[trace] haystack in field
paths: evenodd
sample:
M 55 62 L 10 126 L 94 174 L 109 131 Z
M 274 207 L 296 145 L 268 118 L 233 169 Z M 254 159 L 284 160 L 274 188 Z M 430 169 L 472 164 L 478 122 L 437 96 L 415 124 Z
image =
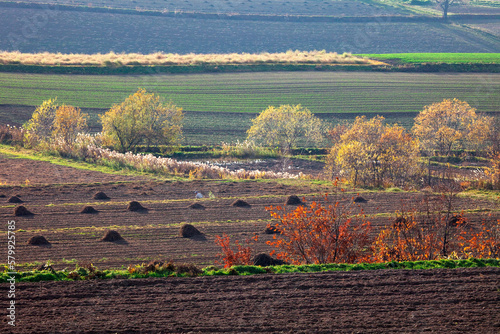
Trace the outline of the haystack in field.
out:
M 81 209 L 80 213 L 85 214 L 92 214 L 100 212 L 91 206 L 85 206 Z
M 276 226 L 272 225 L 268 225 L 265 230 L 264 233 L 267 234 L 281 234 L 281 232 Z
M 183 224 L 180 229 L 179 234 L 181 236 L 185 238 L 189 238 L 202 235 L 202 234 L 197 228 L 190 224 Z
M 47 247 L 52 245 L 51 244 L 44 236 L 38 235 L 30 238 L 28 242 L 29 245 L 39 246 L 43 246 Z
M 101 192 L 98 192 L 94 194 L 93 199 L 100 200 L 105 200 L 110 199 L 104 192 L 100 191 Z
M 14 210 L 14 215 L 17 216 L 26 216 L 35 215 L 31 212 L 25 207 L 21 205 L 19 206 L 17 206 Z
M 358 196 L 356 197 L 352 200 L 356 203 L 366 203 L 369 201 L 364 198 L 360 196 Z
M 205 206 L 201 205 L 203 204 L 198 203 L 194 203 L 188 206 L 188 208 L 192 209 L 201 210 L 205 210 Z
M 8 200 L 7 202 L 10 203 L 23 203 L 23 201 L 17 196 L 11 196 Z
M 260 266 L 264 267 L 268 266 L 281 265 L 286 264 L 284 261 L 277 259 L 272 258 L 271 256 L 265 253 L 261 253 L 253 257 L 252 261 L 255 266 Z
M 289 195 L 285 203 L 285 205 L 298 205 L 303 204 L 303 203 L 298 196 L 294 195 Z
M 144 207 L 138 202 L 136 201 L 130 201 L 128 205 L 127 210 L 132 211 L 143 211 L 148 209 Z
M 243 200 L 239 199 L 235 201 L 230 205 L 234 207 L 247 208 L 251 208 L 251 205 L 247 202 Z
M 123 242 L 125 241 L 118 232 L 113 230 L 108 230 L 105 235 L 101 240 L 101 241 L 110 242 Z

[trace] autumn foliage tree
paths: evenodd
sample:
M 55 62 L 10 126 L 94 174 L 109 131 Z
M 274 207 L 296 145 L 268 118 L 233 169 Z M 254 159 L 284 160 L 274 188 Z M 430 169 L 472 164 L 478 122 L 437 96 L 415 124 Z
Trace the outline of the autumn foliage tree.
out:
M 172 102 L 164 103 L 158 94 L 151 93 L 147 93 L 145 89 L 138 89 L 138 91 L 128 97 L 125 101 L 120 104 L 115 105 L 105 114 L 100 116 L 103 129 L 102 133 L 104 141 L 109 145 L 122 152 L 134 150 L 139 145 L 153 146 L 162 145 L 173 146 L 179 144 L 182 137 L 182 124 L 183 116 L 182 109 L 175 106 Z
M 377 186 L 381 186 L 387 183 L 401 185 L 419 174 L 418 157 L 418 142 L 399 125 L 385 125 L 383 116 L 377 116 L 367 121 L 366 116 L 356 117 L 355 122 L 348 128 L 343 125 L 337 136 L 337 141 L 331 149 L 327 158 L 326 170 L 332 175 L 339 174 L 348 178 L 353 185 L 359 184 Z
M 476 112 L 468 103 L 455 99 L 446 99 L 439 103 L 435 103 L 424 108 L 415 119 L 413 130 L 413 134 L 420 139 L 423 149 L 430 151 L 436 151 L 443 155 L 450 155 L 453 150 L 467 149 L 468 148 L 476 149 L 483 146 L 489 138 L 490 129 L 489 125 L 492 121 L 491 117 L 479 116 Z
M 348 205 L 343 204 L 339 201 L 330 204 L 324 204 L 314 201 L 309 204 L 299 206 L 291 212 L 286 213 L 283 207 L 270 207 L 266 208 L 277 222 L 273 227 L 281 234 L 274 234 L 273 240 L 266 242 L 277 249 L 276 255 L 280 259 L 295 264 L 351 263 L 368 261 L 369 255 L 369 248 L 370 242 L 369 233 L 371 229 L 370 223 L 364 220 L 361 214 L 354 215 Z M 324 199 L 328 203 L 328 195 Z
M 259 116 L 252 120 L 253 125 L 247 132 L 248 136 L 247 139 L 263 145 L 279 147 L 282 152 L 289 152 L 299 141 L 303 141 L 304 145 L 317 144 L 323 140 L 323 126 L 321 120 L 313 115 L 310 110 L 299 105 L 282 105 L 278 107 L 270 106 L 259 114 Z
M 52 133 L 54 129 L 54 122 L 56 111 L 58 107 L 57 100 L 56 98 L 43 101 L 41 105 L 36 108 L 32 115 L 31 119 L 27 122 L 23 126 L 25 130 L 24 141 L 26 147 L 32 147 L 36 146 L 40 142 L 46 140 L 51 137 Z
M 86 130 L 87 114 L 82 113 L 80 109 L 69 105 L 58 105 L 56 99 L 50 99 L 43 102 L 34 112 L 30 120 L 24 125 L 25 133 L 24 142 L 27 147 L 34 147 L 43 144 L 48 144 L 51 140 L 58 139 L 62 140 L 66 144 L 74 141 L 79 133 Z
M 65 143 L 69 143 L 74 142 L 78 134 L 79 133 L 84 132 L 87 128 L 87 114 L 83 114 L 80 109 L 72 106 L 67 105 L 63 105 L 57 108 L 53 125 L 52 138 L 59 138 Z

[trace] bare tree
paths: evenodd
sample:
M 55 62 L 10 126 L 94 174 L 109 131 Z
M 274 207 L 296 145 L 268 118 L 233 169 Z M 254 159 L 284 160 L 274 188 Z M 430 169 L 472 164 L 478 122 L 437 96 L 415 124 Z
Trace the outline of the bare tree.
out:
M 449 6 L 455 2 L 455 0 L 435 0 L 438 5 L 442 8 L 443 12 L 443 20 L 446 21 L 448 20 L 448 14 Z

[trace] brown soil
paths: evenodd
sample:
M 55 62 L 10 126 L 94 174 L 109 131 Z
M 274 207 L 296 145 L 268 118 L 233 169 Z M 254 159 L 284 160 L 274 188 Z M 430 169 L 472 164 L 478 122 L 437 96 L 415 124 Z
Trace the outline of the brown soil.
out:
M 497 333 L 500 327 L 499 268 L 476 268 L 445 270 L 389 270 L 303 274 L 216 277 L 95 280 L 67 282 L 16 283 L 16 308 L 19 304 L 15 328 L 10 327 L 3 321 L 4 332 L 23 333 L 263 333 Z M 8 305 L 7 293 L 0 295 L 0 304 Z
M 222 333 L 422 333 L 498 333 L 500 326 L 500 268 L 478 268 L 474 269 L 437 270 L 366 271 L 330 273 L 187 278 L 94 280 L 71 282 L 16 283 L 16 328 L 8 327 L 5 316 L 0 326 L 1 332 L 24 333 Z M 49 259 L 57 271 L 68 266 L 67 260 L 91 263 L 102 269 L 147 263 L 155 259 L 185 263 L 187 273 L 194 268 L 188 264 L 212 265 L 221 249 L 215 245 L 215 237 L 226 232 L 234 240 L 246 240 L 259 233 L 259 240 L 255 244 L 255 253 L 269 253 L 272 249 L 265 243 L 274 237 L 263 232 L 271 220 L 266 207 L 282 205 L 290 194 L 299 194 L 309 202 L 313 200 L 324 201 L 323 194 L 332 190 L 329 185 L 309 185 L 297 182 L 227 181 L 155 181 L 125 177 L 116 178 L 100 173 L 91 178 L 86 171 L 64 169 L 59 180 L 69 180 L 66 184 L 45 185 L 32 183 L 25 187 L 21 176 L 35 171 L 32 164 L 17 164 L 18 170 L 8 179 L 17 185 L 3 186 L 2 193 L 19 195 L 37 214 L 31 217 L 16 217 L 16 264 L 30 269 L 30 263 L 46 263 Z M 386 225 L 394 224 L 395 212 L 406 206 L 417 205 L 425 194 L 413 193 L 370 192 L 361 194 L 370 200 L 361 206 L 365 215 L 378 214 L 372 221 L 373 235 Z M 457 212 L 464 210 L 464 217 L 472 226 L 484 219 L 499 219 L 498 204 L 485 199 L 456 197 L 453 204 Z M 193 192 L 198 189 L 203 192 L 212 192 L 216 197 L 204 201 L 205 210 L 189 210 Z M 203 238 L 184 238 L 179 235 L 179 227 L 187 222 L 202 226 Z M 123 207 L 132 199 L 140 199 L 149 209 L 145 215 L 128 213 Z M 100 236 L 115 227 L 125 234 L 127 242 L 100 242 Z M 42 233 L 51 243 L 52 247 L 35 248 L 27 244 L 31 235 Z M 0 209 L 0 220 L 12 221 L 12 205 L 2 205 Z M 91 205 L 99 210 L 100 214 L 93 216 L 78 214 L 82 205 Z M 238 198 L 251 201 L 252 206 L 244 210 L 230 205 Z M 95 202 L 91 196 L 98 191 L 106 192 L 112 200 Z M 347 193 L 341 204 L 362 210 Z M 51 166 L 43 162 L 40 166 L 49 181 Z M 10 300 L 6 294 L 0 294 L 0 304 L 6 305 Z M 0 248 L 7 249 L 6 239 L 0 241 Z M 332 195 L 330 201 L 338 200 Z
M 273 239 L 273 234 L 265 234 L 266 227 L 273 222 L 266 207 L 273 206 L 282 206 L 290 195 L 298 195 L 309 203 L 314 200 L 326 204 L 323 194 L 330 192 L 329 200 L 332 204 L 338 199 L 329 184 L 311 184 L 294 181 L 261 181 L 249 180 L 237 182 L 222 180 L 158 181 L 121 177 L 123 182 L 107 181 L 105 174 L 98 173 L 97 178 L 89 183 L 17 186 L 3 186 L 1 193 L 19 196 L 36 215 L 15 217 L 16 229 L 23 230 L 16 233 L 16 263 L 22 264 L 28 269 L 34 267 L 34 263 L 46 263 L 49 259 L 57 271 L 69 266 L 67 260 L 94 263 L 99 269 L 116 268 L 148 262 L 156 259 L 164 261 L 172 260 L 177 263 L 192 263 L 203 266 L 213 265 L 221 250 L 215 243 L 215 238 L 225 233 L 235 240 L 242 242 L 258 234 L 258 241 L 254 243 L 255 253 L 270 253 L 273 249 L 265 243 Z M 397 211 L 417 205 L 425 195 L 421 193 L 389 192 L 371 192 L 358 194 L 370 200 L 363 204 L 353 204 L 352 195 L 357 196 L 359 189 L 340 195 L 346 197 L 340 204 L 352 207 L 353 213 L 363 210 L 364 215 L 378 215 L 370 219 L 373 228 L 372 236 L 376 235 L 382 227 L 393 224 Z M 498 203 L 484 199 L 463 197 L 456 197 L 453 204 L 456 213 L 464 211 L 464 218 L 473 226 L 483 219 L 499 219 Z M 127 245 L 99 242 L 107 230 L 118 230 L 127 240 Z M 30 236 L 42 234 L 53 244 L 51 248 L 40 248 L 35 252 L 27 244 Z M 178 235 L 181 224 L 192 224 L 203 232 L 203 238 L 184 238 Z M 203 199 L 204 210 L 194 210 L 187 207 L 193 203 L 193 193 L 196 189 L 204 193 L 213 192 L 214 198 Z M 124 209 L 131 200 L 137 200 L 149 209 L 144 214 L 132 213 Z M 0 208 L 0 219 L 5 221 L 12 220 L 12 205 L 5 203 Z M 67 168 L 68 175 L 63 174 L 61 178 L 81 180 L 87 172 Z M 237 198 L 252 203 L 250 208 L 242 209 L 231 205 Z M 100 212 L 95 215 L 79 214 L 83 206 L 91 206 Z M 18 165 L 17 176 L 32 172 L 32 165 Z M 98 190 L 106 193 L 111 200 L 101 201 L 91 199 Z M 7 247 L 5 240 L 0 240 L 0 247 Z M 294 210 L 294 206 L 285 207 L 286 212 Z
M 85 183 L 110 182 L 140 180 L 145 180 L 145 178 L 109 174 L 93 171 L 75 169 L 70 167 L 55 165 L 48 162 L 25 159 L 10 159 L 0 155 L 0 183 L 10 185 L 27 185 L 65 184 L 67 183 L 74 184 Z

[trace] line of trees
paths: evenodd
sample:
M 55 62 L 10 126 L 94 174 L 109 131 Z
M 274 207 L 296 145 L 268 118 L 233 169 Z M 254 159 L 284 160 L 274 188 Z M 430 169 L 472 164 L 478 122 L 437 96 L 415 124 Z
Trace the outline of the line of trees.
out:
M 446 99 L 441 102 L 426 106 L 415 119 L 413 128 L 409 131 L 397 124 L 388 125 L 380 115 L 368 120 L 365 116 L 357 117 L 353 124 L 341 124 L 329 130 L 325 124 L 308 109 L 300 105 L 282 105 L 278 107 L 270 106 L 252 120 L 252 125 L 247 132 L 247 140 L 258 145 L 278 148 L 282 154 L 289 154 L 292 149 L 298 146 L 317 146 L 324 143 L 325 135 L 333 142 L 326 160 L 326 171 L 332 178 L 339 175 L 349 180 L 351 184 L 369 186 L 405 185 L 409 182 L 416 183 L 423 178 L 422 154 L 429 156 L 437 154 L 447 156 L 458 150 L 483 150 L 487 147 L 492 158 L 491 179 L 500 184 L 500 138 L 498 131 L 500 120 L 480 115 L 468 103 L 455 99 Z M 149 147 L 162 145 L 172 147 L 179 145 L 182 139 L 183 110 L 170 102 L 164 102 L 158 94 L 148 93 L 144 88 L 139 90 L 100 116 L 102 131 L 99 135 L 99 144 L 123 152 L 134 151 L 139 145 Z M 77 138 L 79 133 L 86 131 L 88 115 L 73 106 L 58 104 L 56 99 L 49 99 L 37 107 L 31 118 L 24 126 L 24 144 L 28 147 L 50 148 L 50 144 L 71 145 Z
M 183 116 L 182 109 L 177 107 L 171 102 L 164 102 L 158 94 L 149 93 L 144 89 L 139 89 L 136 93 L 132 94 L 120 104 L 115 105 L 103 115 L 100 115 L 102 130 L 99 140 L 102 145 L 110 147 L 123 153 L 135 150 L 138 145 L 144 145 L 148 147 L 161 145 L 174 146 L 179 145 L 182 139 L 182 124 Z M 31 148 L 37 147 L 45 150 L 52 144 L 70 144 L 74 142 L 79 134 L 87 130 L 88 115 L 81 112 L 79 108 L 67 105 L 59 105 L 56 99 L 50 99 L 43 102 L 34 112 L 31 119 L 24 126 L 24 146 Z

